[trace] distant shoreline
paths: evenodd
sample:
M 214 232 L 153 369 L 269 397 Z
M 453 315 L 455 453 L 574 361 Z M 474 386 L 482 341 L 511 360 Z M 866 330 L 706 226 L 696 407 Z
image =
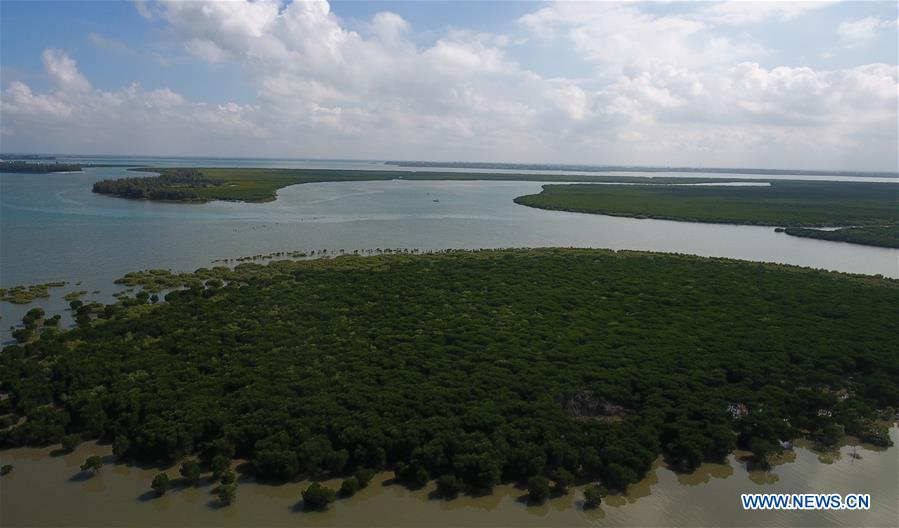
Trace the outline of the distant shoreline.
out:
M 420 161 L 385 161 L 387 165 L 403 167 L 487 169 L 529 170 L 572 171 L 605 173 L 610 172 L 661 172 L 725 174 L 739 175 L 743 174 L 781 176 L 831 176 L 854 177 L 874 177 L 899 178 L 899 173 L 880 171 L 839 171 L 775 169 L 695 167 L 656 167 L 609 165 L 544 164 L 539 163 L 535 164 L 484 162 L 442 162 Z

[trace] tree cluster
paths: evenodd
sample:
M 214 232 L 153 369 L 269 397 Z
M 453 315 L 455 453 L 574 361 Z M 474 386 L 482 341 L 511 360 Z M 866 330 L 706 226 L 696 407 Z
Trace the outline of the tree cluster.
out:
M 103 180 L 95 183 L 92 190 L 96 193 L 114 195 L 122 198 L 179 201 L 203 201 L 196 190 L 200 188 L 223 185 L 224 180 L 204 176 L 199 170 L 190 168 L 168 169 L 157 176 L 123 178 L 111 180 Z
M 0 411 L 28 419 L 0 433 L 0 445 L 47 445 L 72 434 L 111 441 L 118 457 L 168 464 L 190 457 L 180 472 L 191 483 L 203 467 L 223 475 L 234 458 L 247 459 L 261 480 L 344 477 L 343 495 L 366 485 L 374 470 L 392 469 L 398 481 L 414 487 L 437 478 L 439 492 L 448 498 L 464 490 L 485 491 L 502 482 L 534 483 L 534 497 L 566 492 L 574 482 L 599 482 L 604 490 L 620 490 L 644 476 L 659 455 L 683 472 L 725 457 L 738 446 L 751 450 L 761 462 L 787 439 L 803 435 L 828 444 L 848 431 L 863 431 L 889 444 L 877 411 L 899 405 L 899 356 L 895 353 L 899 328 L 897 281 L 720 259 L 628 252 L 544 249 L 338 258 L 322 261 L 285 261 L 201 270 L 155 305 L 146 293 L 104 307 L 74 303 L 78 327 L 6 347 L 0 355 L 0 390 L 7 394 Z M 332 494 L 316 487 L 305 501 L 320 508 Z

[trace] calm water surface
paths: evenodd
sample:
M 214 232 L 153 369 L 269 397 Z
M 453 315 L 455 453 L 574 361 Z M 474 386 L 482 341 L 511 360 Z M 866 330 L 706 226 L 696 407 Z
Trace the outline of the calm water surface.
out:
M 706 464 L 690 475 L 677 475 L 660 465 L 643 481 L 630 487 L 627 495 L 606 497 L 600 509 L 584 511 L 582 489 L 538 507 L 527 507 L 521 500 L 524 490 L 500 485 L 492 495 L 474 498 L 464 496 L 450 502 L 428 498 L 434 483 L 414 492 L 386 483 L 387 475 L 378 476 L 367 488 L 351 499 L 341 499 L 324 512 L 302 512 L 299 493 L 309 483 L 292 483 L 276 486 L 242 482 L 235 505 L 217 509 L 210 486 L 175 490 L 160 499 L 149 493 L 149 484 L 157 470 L 113 465 L 109 447 L 89 444 L 70 455 L 50 457 L 50 449 L 17 449 L 0 453 L 0 461 L 15 465 L 13 473 L 0 479 L 0 526 L 29 526 L 430 526 L 705 526 L 730 527 L 763 526 L 895 526 L 899 515 L 898 455 L 895 447 L 881 452 L 860 448 L 861 460 L 850 457 L 851 447 L 842 447 L 840 458 L 829 464 L 820 462 L 816 453 L 797 448 L 795 460 L 765 472 L 750 472 L 732 455 L 726 464 Z M 867 511 L 742 511 L 740 493 L 851 493 L 871 493 L 871 509 Z M 94 477 L 86 478 L 77 468 L 90 454 L 107 455 L 108 464 Z M 894 442 L 899 442 L 899 428 L 890 431 Z M 327 484 L 335 489 L 340 482 L 330 480 Z M 167 473 L 177 477 L 177 468 L 170 468 Z
M 392 181 L 304 184 L 281 189 L 275 202 L 260 204 L 233 203 L 181 204 L 134 201 L 93 194 L 90 186 L 99 179 L 135 175 L 122 168 L 92 168 L 83 173 L 53 174 L 0 174 L 0 287 L 62 280 L 71 282 L 66 288 L 53 290 L 55 297 L 32 304 L 55 312 L 63 309 L 62 294 L 72 290 L 101 291 L 86 298 L 112 302 L 112 280 L 137 269 L 166 268 L 187 272 L 211 264 L 213 260 L 281 251 L 308 251 L 314 249 L 418 248 L 423 249 L 564 246 L 661 251 L 782 263 L 841 271 L 899 277 L 899 250 L 791 237 L 766 227 L 645 220 L 541 210 L 514 204 L 513 197 L 540 191 L 540 182 L 440 181 Z M 18 321 L 28 307 L 0 303 L 2 321 Z M 0 339 L 8 339 L 9 327 L 3 322 Z M 169 162 L 184 165 L 184 158 Z M 200 165 L 212 160 L 193 160 Z
M 217 202 L 202 204 L 170 204 L 126 200 L 90 193 L 95 180 L 122 176 L 124 168 L 95 168 L 83 173 L 39 175 L 0 174 L 0 286 L 59 280 L 101 282 L 132 270 L 156 267 L 191 270 L 217 259 L 287 250 L 387 248 L 486 248 L 524 246 L 570 246 L 665 251 L 793 264 L 842 271 L 899 277 L 899 251 L 793 237 L 773 232 L 773 228 L 633 219 L 540 210 L 513 204 L 513 197 L 540 191 L 540 182 L 381 181 L 308 184 L 281 189 L 274 203 L 256 204 Z

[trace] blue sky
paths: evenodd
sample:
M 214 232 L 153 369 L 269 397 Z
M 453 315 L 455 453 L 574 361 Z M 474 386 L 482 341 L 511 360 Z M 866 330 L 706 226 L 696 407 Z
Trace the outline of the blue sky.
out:
M 0 1 L 0 80 L 2 84 L 2 151 L 438 159 L 591 163 L 742 165 L 811 168 L 897 170 L 896 94 L 897 10 L 896 2 L 740 3 L 365 2 L 291 3 L 20 2 Z

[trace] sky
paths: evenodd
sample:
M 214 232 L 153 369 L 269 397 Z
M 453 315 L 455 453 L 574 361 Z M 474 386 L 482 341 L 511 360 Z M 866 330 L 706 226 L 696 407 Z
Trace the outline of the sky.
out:
M 141 1 L 65 2 L 0 0 L 0 152 L 136 155 L 377 159 L 899 171 L 899 68 L 897 64 L 899 2 L 437 2 Z

